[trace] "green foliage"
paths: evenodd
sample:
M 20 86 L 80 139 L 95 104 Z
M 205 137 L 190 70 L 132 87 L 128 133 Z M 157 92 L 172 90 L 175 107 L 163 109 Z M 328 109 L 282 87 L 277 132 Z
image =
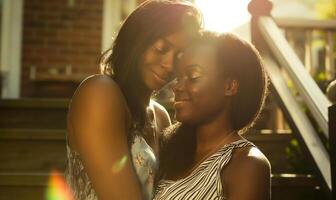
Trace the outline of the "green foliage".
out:
M 317 74 L 315 78 L 314 76 L 315 81 L 319 82 L 324 81 L 328 80 L 327 79 L 326 74 L 325 72 L 321 72 Z
M 286 153 L 286 157 L 291 167 L 289 170 L 294 173 L 307 174 L 313 174 L 313 170 L 310 163 L 305 159 L 304 151 L 303 153 L 302 150 L 297 140 L 296 139 L 292 139 L 290 142 L 290 144 L 286 147 L 285 151 Z
M 318 0 L 316 6 L 315 6 L 317 14 L 321 19 L 336 19 L 336 0 Z M 335 44 L 333 51 L 334 52 L 333 55 L 334 59 L 336 56 L 336 46 Z M 334 40 L 336 43 L 336 35 L 334 35 Z
M 336 0 L 318 0 L 317 4 L 316 5 L 316 9 L 318 16 L 322 19 L 336 19 Z

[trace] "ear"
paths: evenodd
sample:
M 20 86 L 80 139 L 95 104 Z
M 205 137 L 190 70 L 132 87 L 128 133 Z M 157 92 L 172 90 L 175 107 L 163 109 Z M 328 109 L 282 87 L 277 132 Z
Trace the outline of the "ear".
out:
M 237 94 L 239 86 L 239 82 L 237 80 L 229 78 L 229 79 L 226 80 L 225 85 L 225 95 L 228 96 L 233 96 Z

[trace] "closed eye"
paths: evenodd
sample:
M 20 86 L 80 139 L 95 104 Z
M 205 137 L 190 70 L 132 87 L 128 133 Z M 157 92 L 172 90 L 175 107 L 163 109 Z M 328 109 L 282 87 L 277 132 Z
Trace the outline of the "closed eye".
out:
M 170 50 L 170 46 L 169 45 L 165 40 L 161 39 L 154 43 L 154 49 L 157 53 L 161 54 L 165 54 L 166 53 Z
M 190 67 L 188 72 L 187 75 L 189 80 L 194 81 L 195 81 L 203 77 L 203 74 L 201 69 L 200 66 L 199 66 L 193 65 L 195 66 Z
M 198 73 L 194 73 L 190 75 L 189 74 L 189 79 L 193 79 L 192 80 L 201 78 L 202 76 L 202 74 Z
M 155 47 L 155 49 L 157 53 L 164 54 L 168 52 L 169 50 L 169 48 L 165 47 Z

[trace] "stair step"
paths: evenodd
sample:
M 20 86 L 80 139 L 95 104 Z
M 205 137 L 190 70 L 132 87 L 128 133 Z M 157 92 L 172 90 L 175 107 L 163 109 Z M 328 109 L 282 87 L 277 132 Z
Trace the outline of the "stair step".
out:
M 11 199 L 20 200 L 40 200 L 51 199 L 47 197 L 48 185 L 49 175 L 45 173 L 0 173 L 0 200 L 7 200 Z
M 27 200 L 34 199 L 34 200 L 45 199 L 46 192 L 48 187 L 48 182 L 50 179 L 50 174 L 46 173 L 0 173 L 0 200 L 9 199 L 23 200 Z M 271 179 L 272 185 L 272 200 L 281 200 L 285 199 L 288 200 L 292 200 L 305 199 L 306 195 L 310 195 L 310 197 L 316 197 L 316 199 L 323 200 L 323 195 L 322 195 L 315 177 L 310 175 L 281 174 L 273 174 Z M 61 173 L 56 174 L 60 177 L 62 177 Z
M 0 99 L 0 108 L 35 108 L 42 109 L 40 108 L 50 109 L 61 108 L 65 109 L 68 107 L 70 100 L 68 99 L 54 98 L 56 99 L 42 98 L 22 98 L 20 99 Z
M 0 172 L 48 172 L 54 169 L 63 170 L 65 169 L 66 157 L 65 130 L 46 130 L 24 129 L 0 129 Z
M 310 199 L 327 200 L 327 198 L 321 189 L 317 180 L 314 176 L 310 175 L 286 174 L 272 174 L 272 200 L 305 200 Z
M 69 99 L 2 99 L 0 102 L 0 128 L 27 128 L 50 129 L 66 129 L 66 122 L 67 108 L 69 103 Z
M 272 186 L 275 187 L 280 187 L 284 186 L 293 187 L 315 187 L 318 185 L 317 182 L 316 178 L 312 175 L 308 174 L 272 174 Z
M 0 128 L 0 140 L 59 140 L 64 141 L 65 139 L 66 131 L 61 129 L 60 130 L 54 129 L 31 129 L 5 128 Z
M 61 170 L 65 169 L 66 153 L 65 141 L 66 133 L 65 129 L 32 129 L 10 128 L 0 128 L 0 162 L 2 163 L 0 166 L 0 172 L 48 172 L 55 168 Z M 272 166 L 272 172 L 277 173 L 283 173 L 288 172 L 289 165 L 285 155 L 285 148 L 293 137 L 292 134 L 246 134 L 245 137 L 250 140 L 259 147 L 268 158 Z
M 14 187 L 21 186 L 36 186 L 43 187 L 47 186 L 49 175 L 48 173 L 0 173 L 0 186 L 16 186 Z

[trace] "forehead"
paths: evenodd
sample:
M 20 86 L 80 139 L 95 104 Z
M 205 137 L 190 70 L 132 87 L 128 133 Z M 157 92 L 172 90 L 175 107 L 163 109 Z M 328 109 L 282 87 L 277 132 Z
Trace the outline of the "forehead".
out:
M 199 45 L 193 45 L 184 50 L 181 56 L 177 61 L 177 70 L 182 70 L 192 65 L 198 65 L 205 68 L 206 67 L 208 68 L 215 65 L 216 63 L 216 51 L 214 47 L 209 45 L 203 44 Z
M 190 44 L 192 37 L 187 32 L 183 31 L 179 31 L 168 35 L 162 38 L 161 38 L 174 48 L 179 49 L 183 49 Z

